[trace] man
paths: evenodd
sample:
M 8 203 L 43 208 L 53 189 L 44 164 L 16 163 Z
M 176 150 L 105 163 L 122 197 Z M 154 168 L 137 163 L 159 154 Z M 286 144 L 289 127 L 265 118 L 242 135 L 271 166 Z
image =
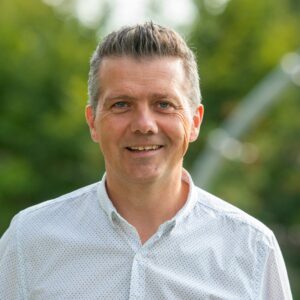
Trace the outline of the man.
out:
M 150 23 L 129 27 L 125 27 L 108 35 L 96 50 L 92 58 L 89 79 L 89 104 L 86 109 L 86 116 L 92 139 L 99 144 L 105 160 L 106 173 L 101 181 L 61 197 L 24 210 L 15 217 L 0 243 L 0 299 L 281 299 L 291 299 L 291 295 L 286 270 L 278 244 L 272 232 L 259 222 L 241 211 L 193 185 L 191 177 L 182 167 L 183 159 L 189 144 L 197 138 L 204 110 L 201 104 L 197 68 L 194 55 L 180 36 L 172 30 Z

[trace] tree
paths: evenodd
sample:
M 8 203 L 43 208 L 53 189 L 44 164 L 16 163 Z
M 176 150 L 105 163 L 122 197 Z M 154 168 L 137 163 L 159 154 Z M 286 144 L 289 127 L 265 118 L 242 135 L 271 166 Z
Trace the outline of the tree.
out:
M 93 31 L 81 28 L 75 19 L 64 19 L 49 7 L 39 1 L 3 0 L 0 5 L 0 97 L 1 101 L 0 120 L 0 207 L 0 233 L 6 229 L 12 216 L 20 210 L 35 203 L 43 201 L 97 180 L 103 167 L 102 159 L 89 139 L 88 132 L 84 117 L 84 109 L 87 99 L 87 86 L 88 60 L 95 46 L 95 35 Z M 99 169 L 90 167 L 99 164 Z

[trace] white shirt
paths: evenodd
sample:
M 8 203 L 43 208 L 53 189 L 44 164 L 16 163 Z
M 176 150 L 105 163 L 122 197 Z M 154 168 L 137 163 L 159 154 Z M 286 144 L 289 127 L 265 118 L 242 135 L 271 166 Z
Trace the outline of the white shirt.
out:
M 265 226 L 245 213 L 229 204 L 194 186 L 189 175 L 185 174 L 183 179 L 189 182 L 190 190 L 186 204 L 173 218 L 160 226 L 158 231 L 142 246 L 135 228 L 119 215 L 109 199 L 105 187 L 105 178 L 101 181 L 58 198 L 29 208 L 19 213 L 13 220 L 9 228 L 0 241 L 0 300 L 32 299 L 36 300 L 77 299 L 200 299 L 254 299 L 266 299 L 277 300 L 292 299 L 285 265 L 277 242 L 272 232 Z

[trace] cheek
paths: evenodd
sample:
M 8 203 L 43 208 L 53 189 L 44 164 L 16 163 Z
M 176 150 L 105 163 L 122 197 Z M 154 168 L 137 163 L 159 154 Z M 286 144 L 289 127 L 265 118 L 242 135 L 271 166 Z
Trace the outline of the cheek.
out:
M 184 156 L 188 148 L 190 137 L 190 121 L 186 115 L 182 112 L 178 112 L 174 114 L 180 123 L 180 125 L 183 130 L 183 138 L 182 151 L 182 155 Z
M 103 110 L 99 110 L 99 111 L 96 118 L 98 123 L 99 124 L 100 124 L 104 121 L 111 115 L 112 115 L 112 113 L 108 111 Z
M 124 137 L 126 131 L 129 125 L 130 121 L 130 119 L 125 115 L 127 114 L 121 115 L 117 115 L 111 112 L 105 111 L 100 111 L 98 115 L 96 120 L 97 122 L 97 133 L 101 144 L 115 144 L 119 142 L 122 137 Z M 107 145 L 104 145 L 100 147 L 104 147 Z
M 117 130 L 119 125 L 120 125 L 120 122 L 117 120 L 112 112 L 106 111 L 100 110 L 102 111 L 99 111 L 96 117 L 97 128 L 100 135 L 104 136 L 109 135 L 112 131 L 116 131 Z
M 97 112 L 94 123 L 95 123 L 95 129 L 93 134 L 95 139 L 97 140 L 100 146 L 100 147 L 102 151 L 102 142 L 106 140 L 108 131 L 108 128 L 110 128 L 110 117 L 109 119 L 110 114 L 109 112 L 99 111 L 97 111 Z

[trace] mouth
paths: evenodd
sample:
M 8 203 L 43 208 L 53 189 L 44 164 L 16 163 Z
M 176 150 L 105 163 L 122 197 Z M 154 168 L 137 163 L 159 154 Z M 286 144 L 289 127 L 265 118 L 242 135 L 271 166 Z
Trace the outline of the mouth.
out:
M 148 145 L 146 146 L 130 146 L 125 148 L 128 150 L 134 152 L 152 151 L 153 151 L 157 150 L 163 147 L 162 145 Z

